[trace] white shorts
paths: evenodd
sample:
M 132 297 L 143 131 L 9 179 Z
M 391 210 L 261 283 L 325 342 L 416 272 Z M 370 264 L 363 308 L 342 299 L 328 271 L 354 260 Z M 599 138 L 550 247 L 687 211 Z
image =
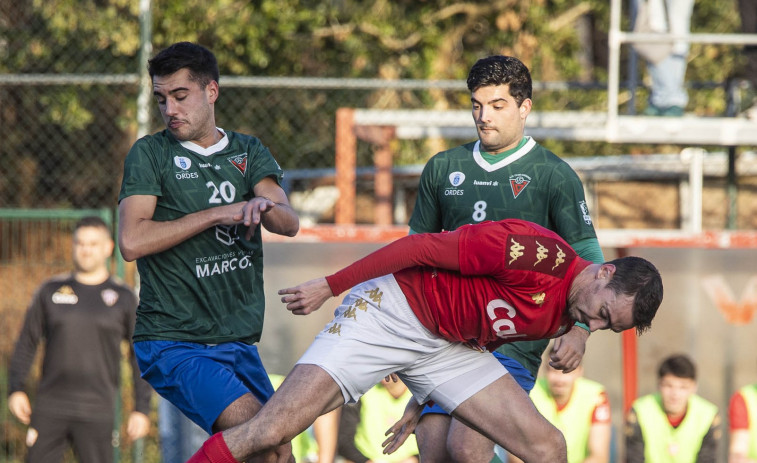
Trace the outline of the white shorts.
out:
M 361 284 L 352 289 L 335 312 L 335 317 L 316 338 L 297 363 L 317 365 L 329 373 L 341 389 L 346 403 L 355 402 L 369 389 L 390 373 L 397 373 L 420 404 L 432 399 L 445 410 L 451 412 L 464 401 L 508 372 L 491 353 L 475 350 L 461 343 L 453 343 L 432 334 L 417 319 L 393 276 L 388 275 Z

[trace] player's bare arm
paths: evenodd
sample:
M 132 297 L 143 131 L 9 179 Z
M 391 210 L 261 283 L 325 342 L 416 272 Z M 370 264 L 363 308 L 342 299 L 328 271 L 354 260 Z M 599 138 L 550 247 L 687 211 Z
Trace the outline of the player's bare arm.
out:
M 552 349 L 549 356 L 550 364 L 553 368 L 561 370 L 565 373 L 569 373 L 579 366 L 585 352 L 586 342 L 590 334 L 588 330 L 575 325 L 567 333 L 555 339 Z
M 291 207 L 284 191 L 272 178 L 266 177 L 256 184 L 253 189 L 255 196 L 244 208 L 244 224 L 248 226 L 247 239 L 250 239 L 255 228 L 262 220 L 262 224 L 269 232 L 287 236 L 295 236 L 299 229 L 299 219 L 296 213 Z
M 242 202 L 207 209 L 186 215 L 178 219 L 170 221 L 156 221 L 152 220 L 158 197 L 150 195 L 134 195 L 124 198 L 119 205 L 119 226 L 118 233 L 120 250 L 125 260 L 132 261 L 138 258 L 166 250 L 194 236 L 210 227 L 217 225 L 231 225 L 241 223 L 243 216 L 243 207 L 246 203 Z
M 728 459 L 729 463 L 755 463 L 755 460 L 748 458 L 748 454 L 750 442 L 750 433 L 748 429 L 737 429 L 735 430 L 731 430 L 730 435 L 729 455 Z
M 298 315 L 306 315 L 315 311 L 320 308 L 325 301 L 334 296 L 330 287 L 324 276 L 301 284 L 295 287 L 282 289 L 278 291 L 278 295 L 282 295 L 281 302 L 286 304 L 287 309 Z

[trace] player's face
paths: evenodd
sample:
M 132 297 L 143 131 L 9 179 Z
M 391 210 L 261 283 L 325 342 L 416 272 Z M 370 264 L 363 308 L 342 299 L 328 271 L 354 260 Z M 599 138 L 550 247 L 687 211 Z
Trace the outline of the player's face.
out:
M 76 271 L 80 273 L 93 273 L 105 269 L 107 260 L 113 250 L 113 242 L 107 231 L 100 227 L 81 227 L 75 233 L 73 239 L 73 260 Z
M 588 326 L 592 332 L 598 330 L 610 329 L 615 332 L 620 332 L 633 327 L 633 296 L 618 294 L 612 289 L 607 286 L 616 268 L 610 264 L 603 264 L 596 273 L 592 280 L 574 294 L 569 295 L 568 310 L 572 318 Z
M 477 129 L 482 148 L 486 153 L 497 154 L 516 147 L 523 137 L 526 118 L 530 112 L 531 106 L 531 99 L 525 99 L 519 107 L 515 99 L 510 94 L 509 85 L 482 86 L 471 94 L 472 113 Z
M 696 392 L 696 381 L 690 378 L 680 378 L 670 374 L 667 374 L 660 379 L 659 386 L 663 409 L 668 414 L 672 416 L 682 416 L 686 411 L 690 396 Z
M 162 116 L 168 130 L 180 141 L 190 141 L 204 147 L 212 146 L 217 140 L 214 113 L 214 104 L 218 95 L 218 83 L 212 80 L 203 90 L 198 82 L 190 79 L 190 71 L 185 68 L 166 76 L 153 76 L 153 92 L 155 96 Z

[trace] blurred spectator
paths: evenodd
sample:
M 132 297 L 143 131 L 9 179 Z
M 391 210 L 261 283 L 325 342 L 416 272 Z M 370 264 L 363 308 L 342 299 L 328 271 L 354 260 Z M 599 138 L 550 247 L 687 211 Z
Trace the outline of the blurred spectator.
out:
M 29 463 L 53 463 L 62 461 L 67 446 L 71 445 L 81 463 L 110 463 L 114 456 L 114 425 L 120 377 L 121 343 L 126 340 L 130 346 L 135 321 L 137 301 L 133 291 L 110 276 L 106 262 L 115 248 L 109 227 L 99 217 L 85 217 L 76 224 L 73 233 L 73 272 L 49 279 L 38 288 L 27 311 L 23 327 L 15 346 L 9 369 L 9 393 L 8 403 L 11 413 L 22 423 L 29 425 L 26 439 Z M 127 435 L 133 440 L 146 436 L 151 422 L 148 417 L 151 393 L 151 387 L 139 377 L 139 371 L 132 351 L 130 356 L 135 395 L 135 410 L 128 416 Z M 25 383 L 39 345 L 44 340 L 44 352 L 41 376 L 33 409 L 26 391 Z
M 678 40 L 674 42 L 646 43 L 636 43 L 633 48 L 647 61 L 647 69 L 652 82 L 648 105 L 644 111 L 644 115 L 657 116 L 682 116 L 688 102 L 688 94 L 685 88 L 685 77 L 690 44 L 685 41 Z M 691 18 L 693 12 L 694 0 L 639 0 L 639 11 L 634 29 L 636 32 L 653 33 L 668 33 L 674 35 L 689 35 Z
M 730 441 L 728 463 L 757 463 L 757 384 L 752 384 L 743 387 L 732 396 L 729 407 Z
M 159 395 L 158 410 L 158 425 L 162 458 L 162 463 L 184 463 L 198 450 L 209 436 L 203 429 L 188 418 L 175 406 L 169 401 Z
M 411 435 L 403 445 L 395 452 L 387 455 L 383 454 L 382 442 L 386 439 L 385 432 L 401 418 L 406 406 L 412 395 L 404 383 L 384 380 L 364 394 L 356 404 L 342 406 L 342 414 L 340 422 L 338 450 L 339 455 L 349 462 L 358 463 L 418 463 L 418 449 L 415 436 Z
M 551 367 L 546 361 L 542 365 L 544 376 L 538 379 L 530 395 L 539 412 L 561 431 L 566 439 L 569 463 L 605 463 L 609 462 L 612 431 L 610 406 L 604 385 L 584 378 L 582 365 L 568 374 Z
M 639 398 L 633 404 L 626 423 L 626 451 L 627 463 L 685 462 L 714 463 L 717 459 L 717 449 L 721 434 L 719 413 L 715 405 L 697 395 L 696 367 L 687 355 L 674 355 L 664 360 L 658 370 L 658 384 L 659 392 Z

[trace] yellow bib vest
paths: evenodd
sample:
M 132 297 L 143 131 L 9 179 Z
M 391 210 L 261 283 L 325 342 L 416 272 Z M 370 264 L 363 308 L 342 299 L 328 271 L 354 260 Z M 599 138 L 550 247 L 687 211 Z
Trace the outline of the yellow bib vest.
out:
M 558 411 L 557 406 L 549 391 L 546 379 L 540 378 L 536 383 L 530 394 L 532 400 L 538 410 L 545 418 L 562 432 L 566 440 L 568 460 L 569 463 L 578 463 L 584 461 L 588 454 L 588 442 L 593 413 L 597 404 L 603 400 L 601 394 L 606 390 L 601 384 L 584 378 L 576 378 L 570 399 L 564 408 Z
M 703 439 L 709 430 L 718 411 L 715 405 L 696 395 L 692 395 L 689 400 L 685 417 L 677 428 L 671 426 L 663 409 L 660 394 L 652 394 L 637 399 L 633 405 L 643 435 L 645 451 L 645 461 L 649 463 L 690 463 L 696 461 Z
M 749 422 L 749 440 L 750 444 L 747 456 L 751 459 L 757 459 L 757 384 L 753 384 L 741 388 L 739 391 L 745 401 Z
M 386 388 L 379 384 L 367 391 L 360 399 L 360 421 L 356 430 L 354 441 L 356 448 L 366 457 L 374 462 L 390 462 L 403 460 L 418 453 L 415 436 L 411 435 L 399 449 L 393 453 L 388 455 L 383 454 L 382 442 L 386 439 L 385 433 L 403 414 L 408 401 L 412 398 L 412 393 L 407 389 L 403 395 L 396 399 L 388 392 Z

